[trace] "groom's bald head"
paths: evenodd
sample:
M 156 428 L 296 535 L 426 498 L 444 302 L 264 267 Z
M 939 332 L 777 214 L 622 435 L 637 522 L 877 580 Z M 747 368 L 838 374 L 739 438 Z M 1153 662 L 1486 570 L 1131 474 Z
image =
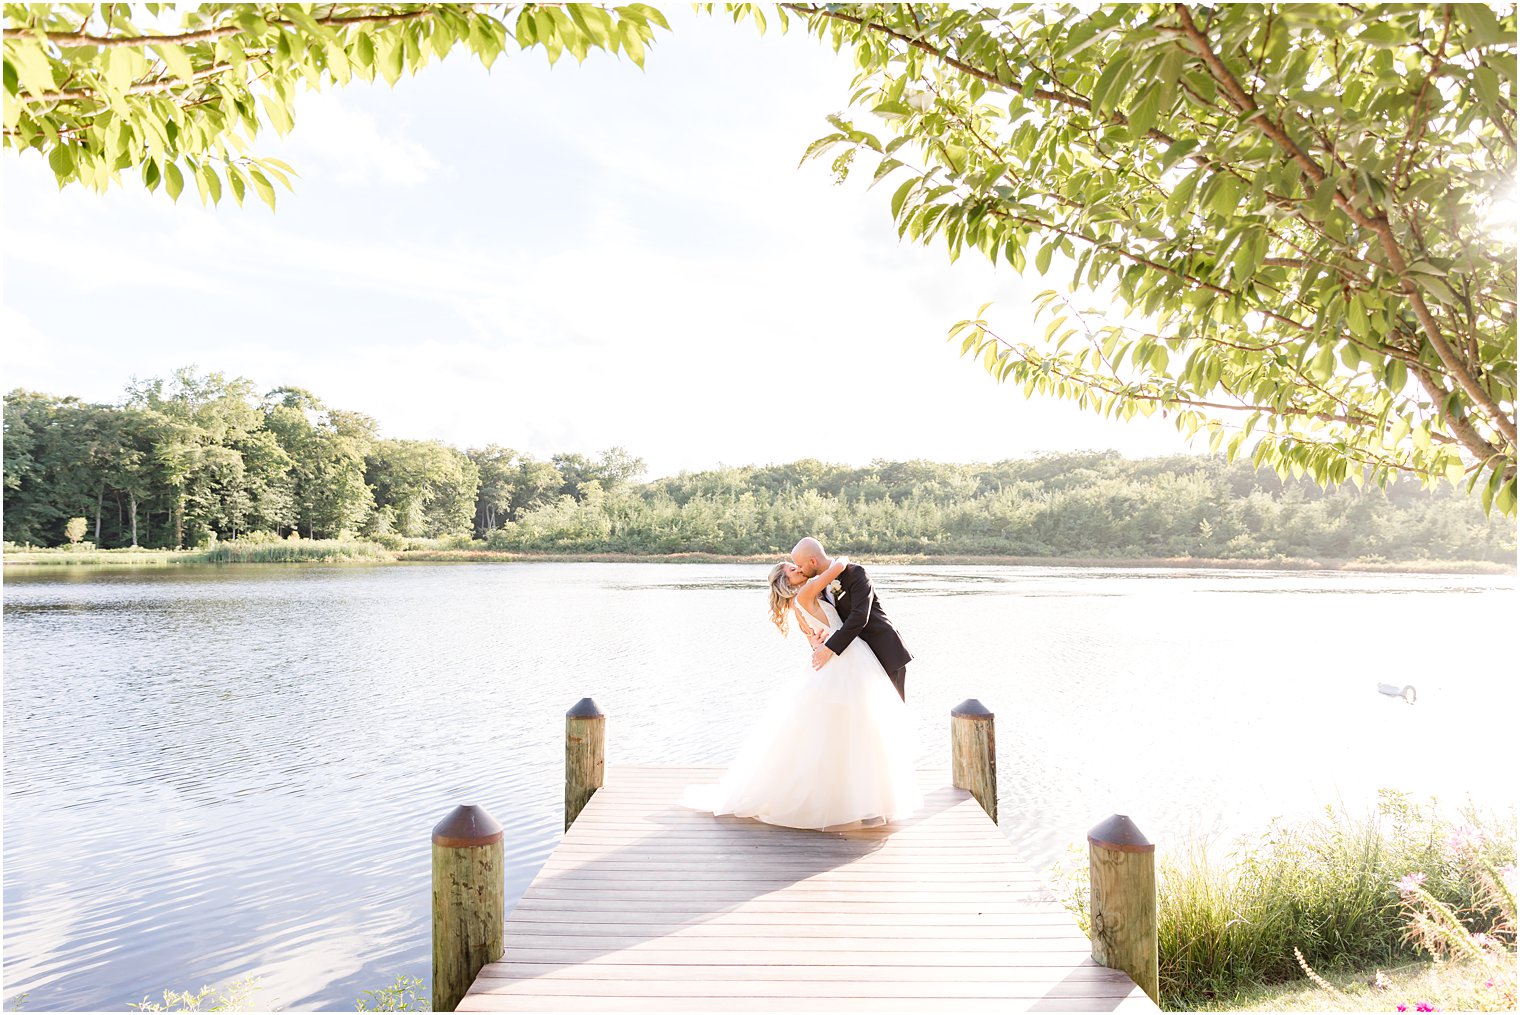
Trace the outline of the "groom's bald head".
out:
M 792 561 L 809 577 L 813 577 L 825 571 L 828 558 L 821 543 L 814 537 L 808 536 L 800 540 L 791 552 Z

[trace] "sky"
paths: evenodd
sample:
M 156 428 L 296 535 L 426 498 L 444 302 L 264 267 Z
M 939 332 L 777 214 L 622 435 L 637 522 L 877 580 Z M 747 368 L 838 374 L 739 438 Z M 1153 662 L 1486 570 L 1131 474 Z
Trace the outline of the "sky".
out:
M 867 188 L 868 174 L 837 186 L 825 161 L 797 165 L 808 142 L 831 131 L 823 117 L 846 108 L 851 62 L 801 31 L 759 33 L 680 7 L 647 55 L 645 70 L 602 53 L 550 67 L 541 50 L 505 54 L 489 72 L 462 52 L 401 81 L 303 94 L 290 136 L 261 132 L 253 154 L 283 158 L 302 175 L 274 213 L 258 201 L 203 209 L 191 187 L 176 205 L 130 181 L 103 196 L 74 185 L 60 191 L 36 153 L 0 155 L 2 274 L 0 384 L 115 403 L 133 378 L 163 377 L 182 365 L 251 378 L 259 390 L 304 386 L 332 406 L 373 415 L 384 437 L 441 440 L 462 448 L 497 443 L 539 456 L 623 446 L 649 463 L 649 478 L 724 465 L 768 464 L 809 457 L 856 466 L 879 458 L 979 462 L 1073 449 L 1114 449 L 1130 457 L 1195 450 L 1163 420 L 1114 421 L 998 385 L 945 339 L 949 327 L 988 301 L 999 333 L 1014 336 L 1033 328 L 1033 296 L 1070 276 L 1023 277 L 971 253 L 952 265 L 941 241 L 927 248 L 898 240 L 888 205 L 892 187 Z

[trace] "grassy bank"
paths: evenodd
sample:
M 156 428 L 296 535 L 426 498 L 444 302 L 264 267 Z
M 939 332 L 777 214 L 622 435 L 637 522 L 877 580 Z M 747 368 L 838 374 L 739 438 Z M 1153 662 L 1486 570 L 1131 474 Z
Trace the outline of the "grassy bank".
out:
M 1396 1010 L 1401 1003 L 1412 1013 L 1420 1003 L 1444 1012 L 1490 1010 L 1488 992 L 1483 987 L 1484 973 L 1479 963 L 1422 961 L 1385 966 L 1376 966 L 1322 975 L 1332 989 L 1327 989 L 1304 977 L 1299 982 L 1248 989 L 1197 1007 L 1193 1010 L 1217 1012 L 1259 1011 L 1264 1012 L 1353 1012 Z
M 68 548 L 5 550 L 3 560 L 6 567 L 94 566 L 105 567 L 154 567 L 195 564 L 264 563 L 326 563 L 351 562 L 390 563 L 396 559 L 396 554 L 377 543 L 357 540 L 287 540 L 274 542 L 252 542 L 230 541 L 211 549 L 193 550 L 155 550 L 141 549 L 72 550 Z
M 1513 928 L 1484 883 L 1479 864 L 1493 871 L 1515 863 L 1515 815 L 1467 814 L 1453 822 L 1397 793 L 1384 791 L 1377 814 L 1360 817 L 1329 811 L 1319 820 L 1290 826 L 1274 825 L 1256 840 L 1242 842 L 1224 859 L 1197 843 L 1159 856 L 1159 974 L 1163 1007 L 1173 1011 L 1232 1005 L 1235 999 L 1272 986 L 1305 981 L 1294 949 L 1320 974 L 1404 964 L 1427 956 L 1410 937 L 1410 911 L 1398 887 L 1399 879 L 1420 873 L 1430 895 L 1457 912 L 1471 929 L 1503 937 L 1513 949 Z M 1087 930 L 1087 870 L 1085 853 L 1057 873 L 1069 908 Z

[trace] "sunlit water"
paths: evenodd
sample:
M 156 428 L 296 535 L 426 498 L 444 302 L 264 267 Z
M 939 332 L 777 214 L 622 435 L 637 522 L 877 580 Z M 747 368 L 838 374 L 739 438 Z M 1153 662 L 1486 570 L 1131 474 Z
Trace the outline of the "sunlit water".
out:
M 519 897 L 558 838 L 562 811 L 563 711 L 587 694 L 608 714 L 608 762 L 723 764 L 780 679 L 808 655 L 799 636 L 783 640 L 764 617 L 763 566 L 490 564 L 392 566 L 183 568 L 158 571 L 6 574 L 4 613 L 4 995 L 34 1009 L 120 1008 L 151 993 L 260 976 L 259 1007 L 351 1009 L 361 992 L 429 971 L 429 828 L 457 802 L 481 803 L 507 827 L 508 905 Z M 1513 578 L 1249 572 L 878 566 L 871 572 L 915 655 L 907 690 L 921 727 L 921 767 L 948 768 L 948 710 L 970 696 L 996 711 L 1003 829 L 1031 865 L 1043 871 L 1108 813 L 1127 812 L 1162 849 L 1193 837 L 1221 842 L 1335 802 L 1361 812 L 1382 786 L 1502 809 L 1514 800 L 1506 734 L 1517 708 L 1511 636 L 1517 598 Z M 1417 687 L 1415 706 L 1377 693 L 1380 682 Z

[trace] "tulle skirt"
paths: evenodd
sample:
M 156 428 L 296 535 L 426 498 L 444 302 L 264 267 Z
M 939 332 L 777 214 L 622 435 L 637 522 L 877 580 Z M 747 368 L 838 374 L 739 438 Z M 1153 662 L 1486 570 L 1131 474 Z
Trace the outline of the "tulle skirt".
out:
M 688 787 L 682 801 L 686 806 L 720 815 L 736 815 L 786 827 L 816 829 L 879 824 L 908 817 L 923 805 L 914 766 L 917 753 L 915 721 L 868 646 L 857 640 L 818 671 L 809 669 L 781 688 L 745 741 L 731 765 L 716 785 Z

